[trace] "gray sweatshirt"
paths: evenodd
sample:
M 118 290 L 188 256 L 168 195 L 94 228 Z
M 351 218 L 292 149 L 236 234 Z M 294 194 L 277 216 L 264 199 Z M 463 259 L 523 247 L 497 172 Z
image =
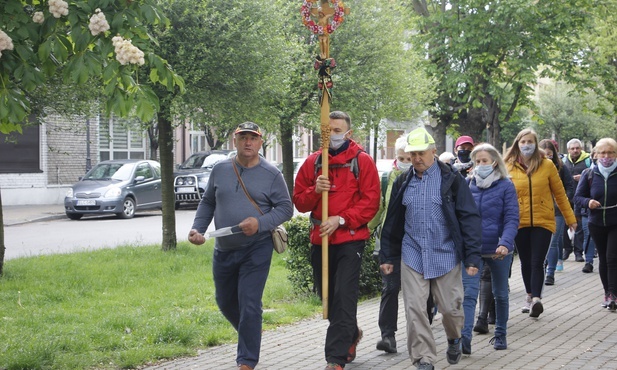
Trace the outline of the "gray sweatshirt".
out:
M 238 171 L 250 195 L 264 213 L 262 216 L 246 196 L 234 171 L 232 163 L 236 158 L 230 158 L 217 163 L 212 170 L 205 193 L 198 207 L 192 228 L 204 234 L 213 218 L 217 229 L 230 226 L 235 226 L 248 217 L 256 217 L 259 222 L 259 228 L 257 233 L 251 236 L 247 236 L 242 233 L 216 238 L 214 247 L 220 250 L 235 250 L 249 247 L 256 242 L 272 237 L 270 231 L 291 218 L 293 214 L 293 208 L 290 196 L 281 172 L 273 165 L 261 157 L 260 163 L 254 167 L 248 168 L 242 166 L 236 161 Z

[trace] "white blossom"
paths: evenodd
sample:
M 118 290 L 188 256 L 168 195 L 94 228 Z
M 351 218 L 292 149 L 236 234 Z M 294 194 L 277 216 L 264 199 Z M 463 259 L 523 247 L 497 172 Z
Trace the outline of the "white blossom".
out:
M 33 20 L 33 22 L 40 24 L 44 23 L 44 16 L 43 12 L 39 11 L 35 12 L 32 18 Z
M 12 40 L 4 31 L 0 30 L 0 52 L 4 50 L 13 50 L 14 46 Z M 0 55 L 1 57 L 1 52 Z
M 49 0 L 49 10 L 55 18 L 59 18 L 64 15 L 64 16 L 68 15 L 68 4 L 66 1 L 62 0 Z
M 119 36 L 112 37 L 112 42 L 115 48 L 116 58 L 122 65 L 130 64 L 134 64 L 141 65 L 145 64 L 144 52 L 132 44 L 131 40 L 126 40 Z
M 106 31 L 110 29 L 109 23 L 107 21 L 103 12 L 98 8 L 95 10 L 95 14 L 92 15 L 90 19 L 89 28 L 93 36 L 95 36 Z

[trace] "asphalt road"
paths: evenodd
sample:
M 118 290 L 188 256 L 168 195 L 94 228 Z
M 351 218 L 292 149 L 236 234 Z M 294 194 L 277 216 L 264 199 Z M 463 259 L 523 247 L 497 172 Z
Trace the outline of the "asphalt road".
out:
M 162 239 L 162 216 L 160 210 L 151 212 L 139 213 L 133 218 L 127 220 L 119 219 L 114 216 L 94 217 L 85 217 L 80 220 L 76 221 L 65 218 L 27 223 L 5 227 L 5 260 L 27 256 L 56 253 L 66 253 L 104 248 L 111 248 L 121 245 L 143 245 L 160 244 Z M 186 240 L 195 214 L 195 209 L 181 209 L 176 211 L 176 232 L 178 241 Z M 214 230 L 214 223 L 211 223 L 209 231 Z

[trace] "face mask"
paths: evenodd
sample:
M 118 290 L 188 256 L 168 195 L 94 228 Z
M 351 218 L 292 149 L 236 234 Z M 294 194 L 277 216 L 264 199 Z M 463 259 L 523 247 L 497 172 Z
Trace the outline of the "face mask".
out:
M 519 147 L 521 152 L 524 157 L 529 157 L 534 153 L 535 149 L 535 144 L 528 144 L 526 145 L 522 145 Z
M 470 154 L 471 154 L 471 150 L 460 150 L 457 152 L 457 156 L 460 162 L 464 163 L 468 163 L 471 159 Z
M 338 135 L 331 135 L 330 140 L 330 146 L 329 144 L 330 149 L 336 150 L 340 148 L 345 142 L 346 141 L 345 136 L 349 131 L 348 129 L 348 131 L 342 134 Z
M 602 158 L 598 158 L 597 160 L 600 165 L 606 168 L 611 167 L 615 162 L 615 158 L 609 157 L 604 157 Z
M 399 170 L 404 171 L 405 171 L 411 168 L 412 167 L 412 163 L 410 162 L 406 163 L 397 161 L 396 165 Z
M 488 164 L 490 165 L 478 165 L 475 167 L 475 171 L 478 176 L 484 179 L 488 177 L 494 170 L 494 168 L 492 164 Z

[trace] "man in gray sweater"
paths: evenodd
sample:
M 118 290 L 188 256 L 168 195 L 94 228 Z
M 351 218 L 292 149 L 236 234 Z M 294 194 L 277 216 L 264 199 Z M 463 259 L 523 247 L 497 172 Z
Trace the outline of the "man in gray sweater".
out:
M 271 232 L 275 227 L 290 219 L 293 214 L 293 208 L 286 184 L 280 171 L 258 154 L 263 142 L 261 130 L 255 123 L 246 122 L 239 125 L 235 132 L 234 141 L 237 151 L 236 157 L 219 162 L 213 169 L 204 195 L 198 207 L 192 228 L 189 233 L 189 242 L 200 245 L 205 242 L 204 234 L 213 218 L 217 229 L 233 226 L 232 231 L 238 232 L 232 235 L 216 238 L 213 259 L 213 271 L 217 304 L 222 313 L 238 332 L 237 364 L 241 370 L 253 369 L 258 364 L 261 341 L 262 319 L 262 306 L 261 301 L 271 262 L 273 247 Z M 241 178 L 249 194 L 261 211 L 256 208 L 246 195 L 240 182 Z

